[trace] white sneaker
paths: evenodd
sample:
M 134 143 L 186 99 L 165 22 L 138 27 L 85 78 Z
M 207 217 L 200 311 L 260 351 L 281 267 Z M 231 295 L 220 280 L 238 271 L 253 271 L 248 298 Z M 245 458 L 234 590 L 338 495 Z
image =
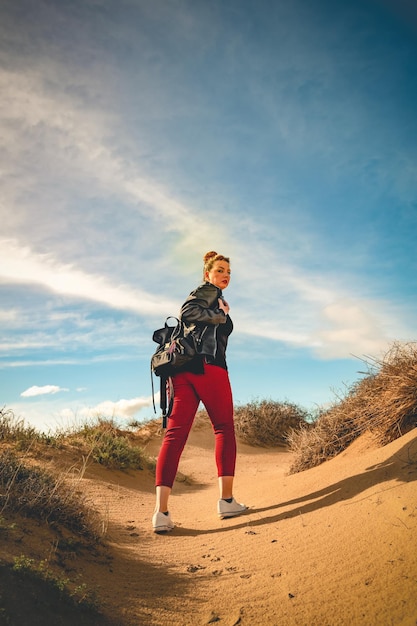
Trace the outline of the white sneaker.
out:
M 221 519 L 237 516 L 247 510 L 247 506 L 239 503 L 233 498 L 230 503 L 223 499 L 220 499 L 217 506 L 218 514 Z
M 165 533 L 173 530 L 175 526 L 171 519 L 169 511 L 167 515 L 161 512 L 158 512 L 153 515 L 152 521 L 153 531 L 156 533 Z

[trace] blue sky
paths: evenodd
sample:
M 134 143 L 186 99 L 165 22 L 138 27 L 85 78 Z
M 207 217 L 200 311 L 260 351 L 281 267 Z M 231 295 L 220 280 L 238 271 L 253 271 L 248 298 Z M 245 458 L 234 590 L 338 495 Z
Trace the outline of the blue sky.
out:
M 176 314 L 188 293 L 200 283 L 203 253 L 213 249 L 231 257 L 232 281 L 227 294 L 235 330 L 229 341 L 228 362 L 236 405 L 263 398 L 290 401 L 310 410 L 333 401 L 366 369 L 360 358 L 384 354 L 393 341 L 416 341 L 417 129 L 417 11 L 409 0 L 363 0 L 359 2 L 259 0 L 37 0 L 0 1 L 1 152 L 0 243 L 0 403 L 42 430 L 60 428 L 97 414 L 115 416 L 123 424 L 153 417 L 149 366 L 153 330 L 163 325 L 166 315 Z

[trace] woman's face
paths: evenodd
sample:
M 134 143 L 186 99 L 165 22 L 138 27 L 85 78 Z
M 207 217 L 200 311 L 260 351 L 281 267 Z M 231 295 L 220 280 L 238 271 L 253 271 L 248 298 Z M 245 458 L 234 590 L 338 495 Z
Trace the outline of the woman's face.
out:
M 215 262 L 211 270 L 205 273 L 205 279 L 212 284 L 221 289 L 224 290 L 229 284 L 231 276 L 230 266 L 228 262 L 223 260 L 220 260 Z

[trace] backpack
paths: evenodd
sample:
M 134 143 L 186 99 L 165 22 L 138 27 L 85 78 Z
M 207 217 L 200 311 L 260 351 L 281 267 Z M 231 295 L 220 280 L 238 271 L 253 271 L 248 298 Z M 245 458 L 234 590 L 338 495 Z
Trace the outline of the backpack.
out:
M 160 406 L 162 413 L 162 426 L 166 429 L 167 419 L 171 413 L 173 404 L 173 387 L 171 377 L 181 368 L 193 358 L 196 353 L 192 334 L 188 332 L 183 322 L 174 316 L 167 317 L 163 328 L 154 331 L 153 336 L 153 340 L 158 346 L 151 358 L 151 375 L 153 406 L 155 414 L 156 412 L 154 394 L 153 378 L 152 373 L 160 378 Z M 173 319 L 177 322 L 175 326 L 168 326 L 168 319 Z

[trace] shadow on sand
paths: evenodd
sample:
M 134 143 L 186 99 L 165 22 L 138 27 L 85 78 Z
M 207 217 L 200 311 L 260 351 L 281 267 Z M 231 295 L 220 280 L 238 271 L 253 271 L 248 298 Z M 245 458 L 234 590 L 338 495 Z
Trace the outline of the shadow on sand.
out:
M 261 513 L 293 506 L 292 509 L 257 519 L 251 519 L 250 526 L 254 527 L 281 521 L 312 512 L 334 504 L 341 501 L 348 501 L 370 488 L 396 479 L 399 484 L 415 481 L 417 477 L 417 433 L 416 436 L 393 455 L 383 462 L 368 468 L 363 472 L 347 478 L 314 492 L 306 494 L 291 500 L 261 508 L 249 508 L 247 514 L 232 520 L 235 524 L 226 527 L 207 530 L 198 530 L 181 527 L 175 529 L 175 535 L 193 536 L 218 533 L 248 527 L 248 522 L 243 520 L 248 514 Z M 238 519 L 243 521 L 240 523 L 236 523 Z

